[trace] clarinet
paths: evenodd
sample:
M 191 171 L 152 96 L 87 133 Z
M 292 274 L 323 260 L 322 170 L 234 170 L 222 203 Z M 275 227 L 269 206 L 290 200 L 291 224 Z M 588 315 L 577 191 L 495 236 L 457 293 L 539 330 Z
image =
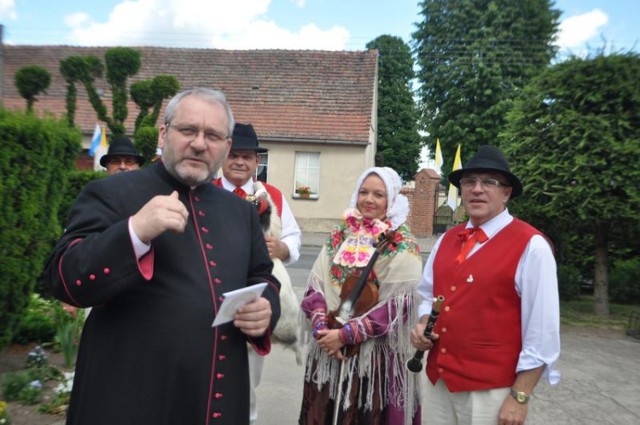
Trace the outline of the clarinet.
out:
M 441 295 L 434 299 L 434 304 L 423 334 L 426 338 L 430 338 L 432 332 L 435 326 L 436 321 L 439 315 L 441 306 L 444 300 L 444 296 Z M 406 362 L 406 366 L 409 371 L 416 373 L 422 370 L 422 359 L 424 355 L 424 351 L 420 350 L 416 350 L 414 356 Z

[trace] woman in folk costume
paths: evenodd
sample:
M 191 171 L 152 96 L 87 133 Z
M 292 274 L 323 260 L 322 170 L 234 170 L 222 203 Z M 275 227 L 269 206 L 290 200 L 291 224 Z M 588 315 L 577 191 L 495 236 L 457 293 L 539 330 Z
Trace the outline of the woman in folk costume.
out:
M 306 365 L 302 406 L 299 424 L 421 424 L 420 411 L 419 374 L 407 373 L 405 361 L 413 355 L 410 340 L 410 324 L 416 321 L 418 296 L 416 289 L 422 266 L 419 246 L 405 223 L 409 210 L 408 200 L 400 193 L 401 179 L 393 169 L 386 167 L 374 167 L 365 171 L 359 178 L 349 208 L 345 211 L 343 223 L 334 229 L 324 245 L 311 271 L 301 306 L 308 323 L 305 341 L 309 344 Z M 340 307 L 342 286 L 353 272 L 362 272 L 376 252 L 375 245 L 381 233 L 388 235 L 390 243 L 380 250 L 368 279 L 377 286 L 378 298 L 368 310 L 359 316 L 353 316 L 340 326 L 335 326 L 331 315 Z M 353 346 L 360 346 L 356 354 L 347 357 L 347 349 L 351 353 Z

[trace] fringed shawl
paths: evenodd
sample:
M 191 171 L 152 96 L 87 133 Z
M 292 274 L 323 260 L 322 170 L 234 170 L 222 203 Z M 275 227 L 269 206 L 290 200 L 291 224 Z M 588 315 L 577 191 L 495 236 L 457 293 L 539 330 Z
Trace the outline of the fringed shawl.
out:
M 359 397 L 360 408 L 371 409 L 374 393 L 382 393 L 384 407 L 391 403 L 405 412 L 405 423 L 409 424 L 420 402 L 419 374 L 414 374 L 407 371 L 405 363 L 413 354 L 410 338 L 410 331 L 417 318 L 417 308 L 419 296 L 416 290 L 422 267 L 420 252 L 415 238 L 403 224 L 397 230 L 395 240 L 397 245 L 388 247 L 379 257 L 373 269 L 379 286 L 379 302 L 370 310 L 362 316 L 354 318 L 360 323 L 365 318 L 371 321 L 371 326 L 359 327 L 375 331 L 376 335 L 366 335 L 366 340 L 361 344 L 359 354 L 345 360 L 345 372 L 343 378 L 348 386 L 345 394 L 349 394 L 349 390 L 356 379 L 370 378 L 374 372 L 385 374 L 377 379 L 368 379 L 370 385 L 362 388 L 366 395 Z M 327 306 L 327 312 L 335 310 L 339 307 L 341 286 L 352 269 L 335 263 L 333 260 L 342 243 L 351 236 L 348 225 L 344 224 L 333 231 L 325 243 L 310 273 L 305 294 L 319 293 L 323 296 Z M 330 385 L 330 398 L 336 399 L 339 387 L 340 361 L 332 358 L 319 348 L 311 333 L 311 326 L 307 319 L 303 340 L 308 346 L 309 351 L 306 367 L 305 380 L 317 384 L 319 390 L 325 384 Z M 385 359 L 386 369 L 381 371 L 377 366 L 381 359 Z M 343 409 L 349 408 L 350 400 L 344 400 Z M 384 388 L 372 387 L 375 382 L 382 383 Z

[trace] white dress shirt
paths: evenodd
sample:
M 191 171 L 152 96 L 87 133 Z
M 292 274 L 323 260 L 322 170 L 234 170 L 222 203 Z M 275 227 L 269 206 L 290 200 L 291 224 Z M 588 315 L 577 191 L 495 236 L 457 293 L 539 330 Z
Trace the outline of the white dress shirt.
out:
M 533 235 L 522 255 L 518 264 L 515 277 L 515 288 L 521 299 L 522 347 L 519 357 L 516 373 L 546 365 L 543 377 L 552 385 L 559 383 L 560 373 L 553 367 L 560 355 L 559 300 L 556 264 L 551 247 L 543 236 Z M 433 263 L 443 237 L 442 235 L 436 242 L 427 260 L 418 289 L 423 300 L 419 307 L 419 318 L 431 312 L 433 301 Z M 502 213 L 481 225 L 482 229 L 490 239 L 511 222 L 513 218 L 506 209 Z M 468 258 L 485 245 L 477 243 L 467 256 Z M 468 221 L 466 228 L 473 227 Z
M 284 266 L 293 264 L 299 259 L 301 242 L 301 231 L 293 215 L 292 211 L 285 198 L 282 194 L 282 207 L 281 218 L 282 228 L 280 240 L 287 245 L 289 252 L 289 258 L 283 261 Z M 254 195 L 253 179 L 249 179 L 241 188 L 249 195 Z M 236 187 L 233 183 L 229 182 L 222 174 L 221 178 L 222 186 L 229 191 L 233 191 Z

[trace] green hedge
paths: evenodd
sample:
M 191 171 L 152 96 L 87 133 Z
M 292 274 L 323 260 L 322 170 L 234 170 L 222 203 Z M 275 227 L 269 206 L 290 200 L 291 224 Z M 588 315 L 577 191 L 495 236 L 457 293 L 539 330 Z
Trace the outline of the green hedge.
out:
M 640 258 L 636 258 L 621 260 L 615 262 L 609 277 L 609 292 L 611 301 L 619 303 L 640 305 Z
M 66 225 L 69 212 L 80 192 L 90 181 L 106 177 L 107 173 L 101 171 L 81 170 L 77 170 L 71 170 L 68 175 L 68 184 L 61 203 L 58 214 L 58 220 L 62 226 Z
M 30 114 L 0 110 L 0 309 L 0 348 L 4 347 L 11 339 L 19 320 L 28 303 L 29 296 L 42 270 L 53 243 L 62 231 L 58 218 L 59 209 L 66 189 L 68 172 L 75 168 L 75 161 L 81 146 L 81 134 L 77 129 L 69 127 L 65 121 L 48 118 L 41 119 Z

